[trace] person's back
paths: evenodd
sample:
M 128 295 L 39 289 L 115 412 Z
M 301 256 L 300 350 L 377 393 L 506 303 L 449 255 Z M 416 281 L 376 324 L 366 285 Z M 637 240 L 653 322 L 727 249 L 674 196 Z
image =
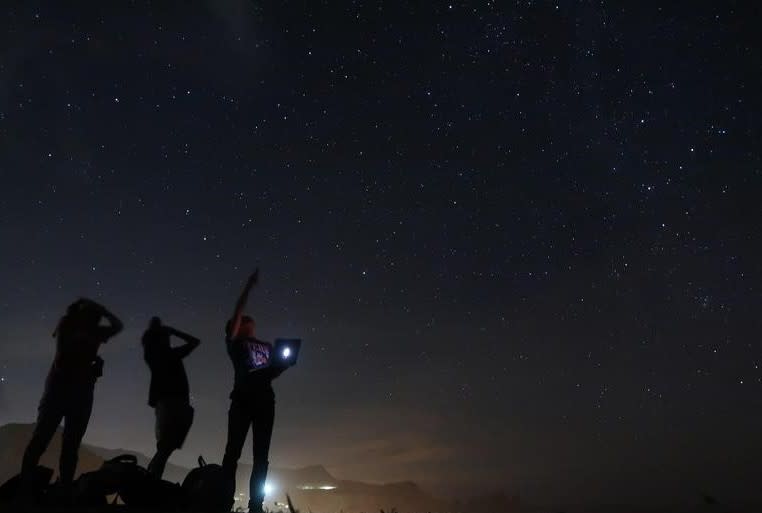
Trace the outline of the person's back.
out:
M 68 314 L 62 318 L 54 334 L 56 338 L 56 353 L 48 377 L 49 381 L 55 381 L 57 385 L 76 385 L 81 384 L 88 385 L 95 381 L 100 375 L 102 362 L 98 355 L 99 347 L 115 334 L 113 328 L 98 325 L 99 317 L 89 312 L 75 312 Z
M 105 337 L 99 337 L 97 327 L 76 326 L 74 321 L 63 321 L 58 334 L 56 344 L 56 352 L 53 363 L 53 369 L 55 373 L 72 377 L 87 371 L 97 356 L 100 345 L 105 341 Z
M 157 443 L 157 450 L 148 467 L 149 471 L 157 477 L 161 477 L 167 462 L 173 451 L 182 447 L 193 421 L 193 409 L 190 405 L 188 378 L 182 360 L 199 345 L 200 341 L 196 338 L 168 326 L 163 325 L 158 317 L 153 317 L 142 339 L 145 360 L 151 372 L 151 381 L 149 391 L 149 405 L 155 409 L 156 422 L 155 427 Z M 185 341 L 184 345 L 176 347 L 170 346 L 170 337 L 174 335 Z
M 151 327 L 143 334 L 142 341 L 144 352 L 144 358 L 151 372 L 151 381 L 149 391 L 149 405 L 155 407 L 159 399 L 169 399 L 189 403 L 189 387 L 187 375 L 183 362 L 184 354 L 179 353 L 170 346 L 170 332 L 163 327 Z
M 80 299 L 69 306 L 66 313 L 59 323 L 54 334 L 56 338 L 56 354 L 46 380 L 45 390 L 38 409 L 38 416 L 33 435 L 25 451 L 22 466 L 22 475 L 29 476 L 47 447 L 61 421 L 65 419 L 60 460 L 60 481 L 65 485 L 71 485 L 76 468 L 78 449 L 87 427 L 92 409 L 95 382 L 102 373 L 103 361 L 97 354 L 99 346 L 121 331 L 123 326 L 120 320 L 105 308 L 92 300 Z M 103 317 L 109 322 L 107 327 L 99 324 Z

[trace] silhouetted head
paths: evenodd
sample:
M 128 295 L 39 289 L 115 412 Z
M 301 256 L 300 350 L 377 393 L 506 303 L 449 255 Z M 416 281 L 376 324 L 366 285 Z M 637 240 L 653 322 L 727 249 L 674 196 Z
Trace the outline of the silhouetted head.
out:
M 144 343 L 148 342 L 155 346 L 164 346 L 169 347 L 170 343 L 170 334 L 167 328 L 162 323 L 160 317 L 155 316 L 150 319 L 148 327 L 144 335 L 143 341 Z
M 244 315 L 241 319 L 241 325 L 239 329 L 240 336 L 251 337 L 255 337 L 255 332 L 256 324 L 253 318 L 249 316 Z
M 236 338 L 255 338 L 255 330 L 256 324 L 253 318 L 246 315 L 241 316 L 241 321 L 239 329 Z M 226 326 L 226 331 L 229 333 L 232 326 L 232 320 L 229 320 Z
M 65 314 L 60 320 L 52 336 L 58 336 L 62 330 L 69 333 L 74 331 L 94 329 L 100 321 L 101 317 L 101 313 L 96 307 L 86 300 L 79 299 L 68 306 Z
M 74 316 L 79 312 L 84 302 L 80 299 L 76 301 L 67 306 L 66 315 L 70 316 Z
M 162 326 L 162 323 L 160 318 L 156 316 L 155 316 L 150 319 L 149 324 L 149 329 L 153 330 L 158 329 Z
M 67 307 L 67 317 L 69 317 L 79 325 L 85 328 L 91 328 L 97 326 L 101 318 L 101 312 L 95 305 L 88 301 L 82 300 L 78 300 Z

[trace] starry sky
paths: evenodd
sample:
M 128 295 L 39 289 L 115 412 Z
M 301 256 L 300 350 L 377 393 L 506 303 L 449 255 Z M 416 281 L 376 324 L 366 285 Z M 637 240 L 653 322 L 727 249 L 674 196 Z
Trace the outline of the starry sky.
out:
M 270 458 L 277 467 L 322 463 L 338 477 L 377 481 L 414 480 L 435 491 L 455 494 L 507 489 L 535 501 L 675 500 L 705 491 L 738 498 L 759 497 L 749 473 L 762 457 L 761 253 L 761 54 L 752 2 L 455 2 L 262 2 L 235 0 L 183 3 L 140 1 L 74 8 L 35 2 L 12 2 L 0 24 L 0 422 L 32 422 L 54 349 L 51 333 L 67 304 L 80 295 L 100 300 L 124 320 L 127 329 L 100 351 L 106 361 L 86 442 L 152 452 L 153 412 L 147 405 L 148 374 L 138 341 L 152 314 L 203 339 L 201 347 L 186 360 L 197 418 L 185 448 L 173 460 L 188 465 L 202 452 L 210 462 L 221 459 L 232 370 L 224 349 L 223 328 L 247 274 L 259 264 L 261 278 L 248 303 L 262 339 L 291 336 L 304 339 L 299 365 L 278 379 L 275 434 Z

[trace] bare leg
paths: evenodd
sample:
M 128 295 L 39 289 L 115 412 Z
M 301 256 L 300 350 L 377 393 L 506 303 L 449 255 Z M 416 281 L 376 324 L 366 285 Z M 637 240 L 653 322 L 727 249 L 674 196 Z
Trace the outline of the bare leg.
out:
M 157 451 L 148 466 L 149 473 L 158 478 L 162 476 L 167 462 L 174 448 L 171 443 L 171 439 L 173 423 L 178 421 L 172 417 L 174 413 L 168 403 L 161 401 L 155 407 L 156 424 L 155 430 L 157 442 Z
M 157 447 L 157 451 L 148 465 L 147 469 L 149 473 L 158 479 L 161 479 L 167 462 L 171 455 L 174 449 L 158 442 Z

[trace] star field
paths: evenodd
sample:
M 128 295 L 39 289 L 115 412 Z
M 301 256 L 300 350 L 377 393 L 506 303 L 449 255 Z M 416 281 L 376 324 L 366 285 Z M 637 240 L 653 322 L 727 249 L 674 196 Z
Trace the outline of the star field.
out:
M 153 314 L 203 340 L 187 364 L 198 419 L 178 463 L 221 456 L 232 373 L 223 345 L 223 327 L 247 273 L 259 264 L 262 278 L 248 305 L 264 338 L 295 335 L 305 339 L 300 364 L 276 381 L 276 420 L 271 460 L 281 466 L 323 463 L 339 477 L 385 481 L 411 479 L 440 491 L 452 486 L 515 491 L 535 501 L 625 499 L 639 487 L 666 501 L 690 487 L 754 498 L 749 464 L 761 455 L 760 236 L 760 53 L 752 9 L 743 2 L 656 3 L 572 2 L 282 2 L 275 5 L 230 0 L 189 5 L 140 1 L 83 9 L 17 2 L 0 24 L 0 242 L 0 327 L 0 422 L 32 421 L 53 351 L 51 332 L 68 302 L 80 295 L 96 297 L 123 319 L 127 329 L 102 351 L 106 367 L 98 389 L 87 441 L 149 452 L 153 443 L 152 413 L 146 405 L 148 378 L 138 339 Z

